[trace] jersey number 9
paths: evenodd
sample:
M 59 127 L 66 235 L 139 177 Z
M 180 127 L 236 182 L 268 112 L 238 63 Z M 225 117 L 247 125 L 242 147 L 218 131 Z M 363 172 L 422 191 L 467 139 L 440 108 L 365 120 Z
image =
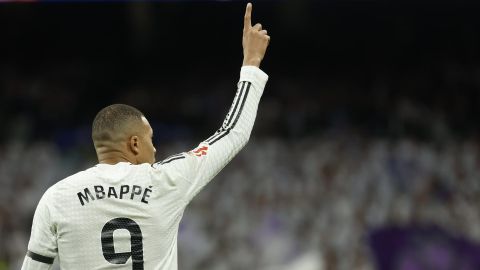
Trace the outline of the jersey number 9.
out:
M 111 264 L 125 264 L 131 256 L 132 258 L 132 270 L 144 270 L 143 251 L 142 233 L 140 228 L 136 222 L 128 218 L 116 218 L 111 220 L 105 224 L 102 230 L 101 237 L 102 249 L 104 258 Z M 127 252 L 115 253 L 113 235 L 114 231 L 119 229 L 124 229 L 128 230 L 130 234 L 131 246 L 131 251 Z

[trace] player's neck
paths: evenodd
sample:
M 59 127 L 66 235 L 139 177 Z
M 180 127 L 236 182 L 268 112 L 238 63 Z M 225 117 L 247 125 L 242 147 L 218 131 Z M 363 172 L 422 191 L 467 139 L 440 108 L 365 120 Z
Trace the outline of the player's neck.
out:
M 125 150 L 113 147 L 99 146 L 97 147 L 96 148 L 97 156 L 100 164 L 108 164 L 113 165 L 122 162 L 128 162 L 134 164 L 136 164 L 136 160 L 135 160 L 134 156 L 130 155 Z
M 131 161 L 126 158 L 120 157 L 112 157 L 110 158 L 105 158 L 101 159 L 101 158 L 98 159 L 98 163 L 103 164 L 107 164 L 114 165 L 121 162 L 128 162 L 134 164 L 136 164 L 135 163 Z
M 107 164 L 114 165 L 121 162 L 128 162 L 134 164 L 136 163 L 124 156 L 100 156 L 98 157 L 100 165 L 101 164 Z

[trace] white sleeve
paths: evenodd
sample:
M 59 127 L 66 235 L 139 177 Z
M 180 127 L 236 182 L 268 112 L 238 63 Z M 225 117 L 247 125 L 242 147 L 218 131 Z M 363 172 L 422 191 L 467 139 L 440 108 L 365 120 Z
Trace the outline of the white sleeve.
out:
M 245 66 L 241 68 L 240 79 L 237 85 L 237 91 L 231 107 L 220 129 L 213 135 L 204 141 L 200 143 L 198 147 L 186 153 L 174 155 L 152 166 L 159 168 L 168 172 L 173 177 L 178 177 L 185 181 L 184 190 L 186 202 L 188 202 L 214 177 L 218 174 L 239 151 L 245 146 L 248 141 L 255 121 L 258 105 L 268 78 L 266 74 L 257 67 L 249 66 Z
M 54 259 L 57 255 L 57 245 L 56 230 L 51 221 L 51 214 L 48 205 L 48 195 L 49 191 L 47 191 L 41 199 L 36 209 L 33 220 L 30 239 L 28 246 L 28 250 L 22 266 L 22 270 L 37 270 L 51 269 Z

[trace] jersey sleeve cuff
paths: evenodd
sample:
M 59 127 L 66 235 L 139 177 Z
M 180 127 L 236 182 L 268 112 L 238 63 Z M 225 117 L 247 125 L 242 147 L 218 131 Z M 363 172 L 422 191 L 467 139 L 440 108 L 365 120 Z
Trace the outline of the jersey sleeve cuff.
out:
M 37 253 L 33 252 L 29 250 L 28 250 L 26 255 L 31 258 L 31 259 L 36 261 L 39 262 L 46 264 L 53 264 L 55 258 L 51 257 L 44 256 Z
M 241 68 L 240 77 L 240 82 L 244 81 L 248 81 L 253 83 L 254 85 L 263 90 L 268 80 L 268 75 L 259 68 L 254 66 L 244 66 Z

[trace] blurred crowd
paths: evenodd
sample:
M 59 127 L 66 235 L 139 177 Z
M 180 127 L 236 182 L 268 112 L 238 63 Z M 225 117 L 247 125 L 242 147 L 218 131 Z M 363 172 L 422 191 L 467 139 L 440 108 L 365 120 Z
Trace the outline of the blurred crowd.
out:
M 445 145 L 438 145 L 407 139 L 393 141 L 381 139 L 363 138 L 352 135 L 341 135 L 306 139 L 291 142 L 275 139 L 253 141 L 237 161 L 200 195 L 185 216 L 181 238 L 184 247 L 188 247 L 183 257 L 190 257 L 197 252 L 200 264 L 187 265 L 188 269 L 375 269 L 375 259 L 369 248 L 368 237 L 370 230 L 384 226 L 437 225 L 453 234 L 465 236 L 478 242 L 480 238 L 479 183 L 480 150 L 478 141 L 451 142 Z M 205 243 L 211 243 L 211 257 L 206 261 L 202 255 L 207 252 Z M 298 260 L 310 266 L 292 266 Z M 461 269 L 451 266 L 445 269 Z
M 291 140 L 273 137 L 253 138 L 246 148 L 192 202 L 184 215 L 179 234 L 179 261 L 181 269 L 210 269 L 214 270 L 233 269 L 287 269 L 291 270 L 354 269 L 376 269 L 375 258 L 367 241 L 371 230 L 387 226 L 424 226 L 435 225 L 454 235 L 465 237 L 475 242 L 480 242 L 480 142 L 473 138 L 442 143 L 425 142 L 410 138 L 392 139 L 368 137 L 353 133 L 333 133 Z M 53 142 L 39 141 L 28 143 L 14 140 L 0 147 L 0 239 L 0 269 L 18 269 L 25 254 L 33 211 L 42 193 L 52 184 L 75 171 L 95 164 L 94 156 L 80 158 L 78 152 L 63 153 Z M 191 140 L 165 145 L 159 154 L 187 150 L 195 144 Z
M 321 270 L 379 269 L 377 250 L 372 250 L 371 235 L 382 228 L 397 227 L 439 228 L 451 236 L 464 238 L 473 243 L 480 243 L 480 144 L 475 116 L 478 110 L 480 82 L 475 68 L 460 70 L 446 64 L 445 69 L 421 73 L 419 67 L 394 77 L 376 74 L 365 85 L 348 72 L 343 82 L 338 78 L 322 78 L 317 82 L 309 77 L 297 78 L 275 75 L 266 89 L 250 143 L 192 202 L 184 216 L 179 233 L 179 263 L 182 270 L 260 269 Z M 226 75 L 220 79 L 204 83 L 200 93 L 197 82 L 202 78 L 183 81 L 169 80 L 148 82 L 144 84 L 122 82 L 104 85 L 103 80 L 113 81 L 115 72 L 95 76 L 95 64 L 74 63 L 47 67 L 33 74 L 12 71 L 0 74 L 0 94 L 2 127 L 0 155 L 0 270 L 19 269 L 26 251 L 34 209 L 44 190 L 63 178 L 97 163 L 90 137 L 90 122 L 101 107 L 113 102 L 130 103 L 144 111 L 154 128 L 158 160 L 173 153 L 190 150 L 203 138 L 207 138 L 221 122 L 234 94 L 236 74 Z M 106 93 L 94 93 L 103 86 Z M 453 264 L 448 269 L 462 269 Z M 398 266 L 395 270 L 412 270 Z

